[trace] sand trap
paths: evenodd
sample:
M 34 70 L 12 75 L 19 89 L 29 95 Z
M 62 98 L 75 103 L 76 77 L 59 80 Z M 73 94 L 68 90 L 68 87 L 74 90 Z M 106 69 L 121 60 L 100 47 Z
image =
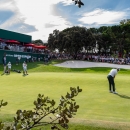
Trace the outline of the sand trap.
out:
M 107 63 L 95 62 L 81 61 L 75 60 L 71 60 L 73 61 L 68 61 L 58 64 L 53 65 L 55 66 L 69 68 L 83 68 L 98 67 L 104 67 L 117 68 L 130 69 L 130 65 L 122 65 Z

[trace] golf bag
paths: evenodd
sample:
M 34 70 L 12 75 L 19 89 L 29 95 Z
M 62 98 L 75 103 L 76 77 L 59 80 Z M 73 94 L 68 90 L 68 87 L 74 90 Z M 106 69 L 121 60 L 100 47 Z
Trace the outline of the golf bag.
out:
M 22 71 L 18 70 L 13 69 L 14 72 L 21 73 L 21 72 Z

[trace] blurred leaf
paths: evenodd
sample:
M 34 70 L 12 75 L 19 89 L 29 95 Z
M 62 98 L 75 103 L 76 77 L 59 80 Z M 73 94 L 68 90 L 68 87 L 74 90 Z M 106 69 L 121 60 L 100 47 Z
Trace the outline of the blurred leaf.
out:
M 9 102 L 4 102 L 2 105 L 2 106 L 6 106 L 8 103 Z
M 75 108 L 78 109 L 79 107 L 79 105 L 76 105 Z

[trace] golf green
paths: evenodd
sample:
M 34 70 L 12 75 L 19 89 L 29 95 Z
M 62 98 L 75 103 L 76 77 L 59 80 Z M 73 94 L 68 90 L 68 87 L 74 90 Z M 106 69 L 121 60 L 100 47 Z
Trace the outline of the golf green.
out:
M 63 96 L 68 92 L 70 87 L 75 87 L 79 86 L 83 90 L 76 98 L 76 102 L 81 106 L 78 110 L 77 114 L 74 118 L 74 119 L 79 121 L 86 120 L 98 120 L 118 122 L 129 122 L 130 120 L 130 107 L 129 103 L 130 99 L 130 92 L 129 94 L 130 89 L 129 86 L 130 82 L 130 78 L 128 74 L 118 74 L 115 80 L 117 91 L 119 94 L 115 94 L 109 93 L 108 88 L 107 74 L 105 73 L 86 73 L 58 72 L 60 73 L 54 72 L 32 72 L 27 76 L 23 76 L 22 74 L 16 73 L 12 73 L 9 75 L 5 75 L 1 76 L 0 83 L 0 99 L 4 99 L 3 100 L 8 102 L 8 105 L 2 108 L 1 111 L 1 116 L 4 115 L 14 115 L 18 109 L 24 110 L 25 109 L 27 110 L 32 109 L 32 111 L 34 107 L 33 103 L 39 93 L 49 97 L 54 100 L 58 103 L 61 95 L 64 95 Z

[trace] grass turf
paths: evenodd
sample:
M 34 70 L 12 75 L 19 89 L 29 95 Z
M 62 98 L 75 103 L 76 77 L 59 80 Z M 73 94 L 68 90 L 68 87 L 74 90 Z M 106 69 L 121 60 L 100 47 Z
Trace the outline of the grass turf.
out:
M 53 62 L 47 65 L 43 65 L 40 61 L 39 63 L 29 63 L 28 65 L 29 75 L 25 77 L 20 74 L 12 72 L 10 75 L 5 75 L 1 76 L 0 83 L 1 88 L 0 91 L 0 99 L 4 99 L 4 101 L 8 101 L 9 104 L 5 107 L 0 110 L 2 110 L 0 116 L 1 120 L 11 120 L 11 117 L 13 117 L 17 109 L 33 109 L 33 102 L 36 98 L 39 93 L 43 94 L 52 98 L 58 102 L 60 95 L 65 95 L 68 90 L 69 92 L 69 87 L 73 87 L 80 86 L 83 90 L 83 92 L 79 94 L 76 98 L 77 103 L 80 107 L 77 114 L 71 122 L 82 124 L 95 125 L 95 127 L 100 126 L 106 127 L 106 128 L 114 123 L 113 127 L 119 129 L 129 128 L 130 114 L 130 108 L 129 101 L 130 97 L 129 90 L 130 79 L 129 75 L 130 71 L 125 69 L 120 71 L 115 80 L 117 90 L 119 93 L 118 95 L 112 94 L 108 92 L 108 83 L 106 77 L 110 69 L 111 68 L 98 68 L 80 69 L 76 69 L 62 68 L 51 66 L 57 62 Z M 16 66 L 14 64 L 12 68 L 21 69 L 23 65 Z M 0 65 L 1 74 L 3 68 Z

